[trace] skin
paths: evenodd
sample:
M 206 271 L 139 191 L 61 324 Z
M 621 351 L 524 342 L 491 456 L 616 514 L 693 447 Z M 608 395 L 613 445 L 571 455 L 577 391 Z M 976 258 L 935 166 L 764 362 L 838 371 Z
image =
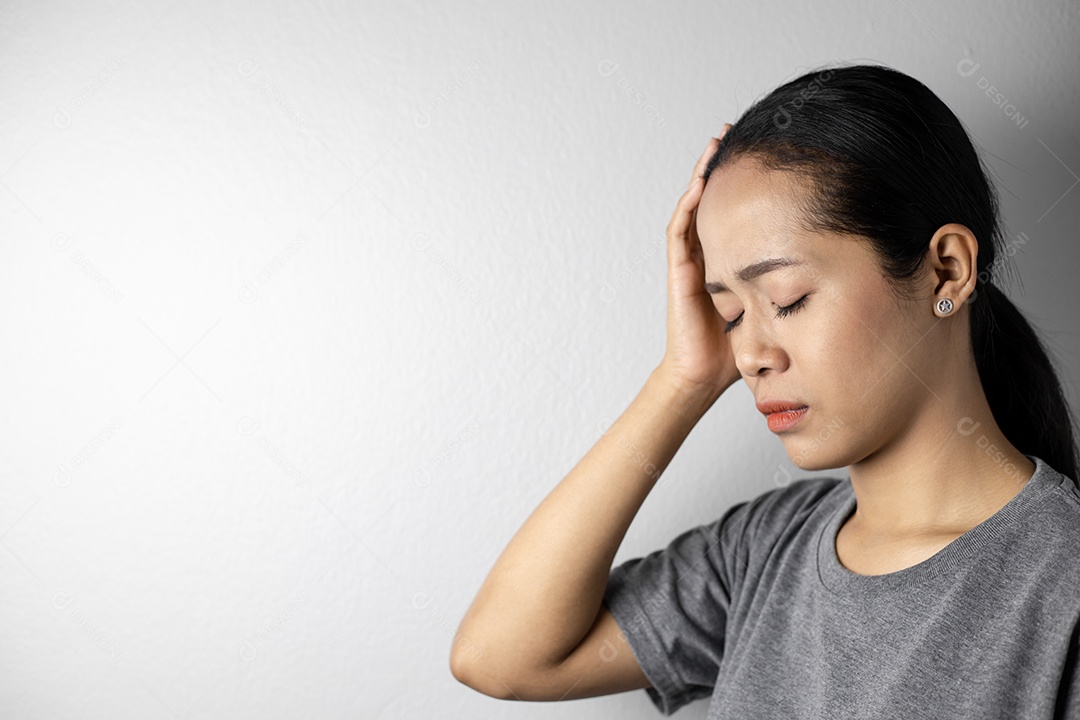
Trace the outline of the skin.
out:
M 811 408 L 794 428 L 778 433 L 792 462 L 806 471 L 847 466 L 856 498 L 856 509 L 841 528 L 836 544 L 841 563 L 861 575 L 892 572 L 925 560 L 1006 505 L 1033 475 L 1035 465 L 1005 439 L 993 418 L 981 386 L 970 344 L 968 299 L 975 288 L 978 241 L 966 226 L 954 223 L 943 226 L 927 239 L 927 255 L 911 300 L 898 298 L 890 289 L 876 256 L 862 237 L 810 232 L 800 226 L 798 198 L 805 191 L 798 176 L 766 169 L 745 156 L 715 171 L 706 182 L 697 211 L 695 227 L 704 258 L 705 279 L 731 288 L 710 296 L 723 321 L 742 320 L 728 335 L 735 365 L 757 400 L 794 400 Z M 745 283 L 736 277 L 736 270 L 768 257 L 793 257 L 805 265 L 777 269 Z M 776 310 L 809 294 L 802 309 L 778 320 Z M 953 300 L 954 310 L 944 317 L 934 307 L 943 296 Z

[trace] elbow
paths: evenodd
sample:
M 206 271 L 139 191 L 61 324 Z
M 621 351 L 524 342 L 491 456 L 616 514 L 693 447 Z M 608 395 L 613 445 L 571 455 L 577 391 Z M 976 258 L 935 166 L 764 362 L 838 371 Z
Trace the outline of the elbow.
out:
M 470 688 L 477 689 L 473 678 L 475 675 L 474 664 L 474 660 L 469 656 L 468 652 L 460 647 L 459 643 L 456 638 L 451 650 L 449 661 L 450 672 L 455 679 Z
M 500 664 L 487 662 L 483 648 L 459 634 L 455 639 L 450 653 L 449 664 L 452 676 L 460 683 L 480 693 L 496 699 L 507 700 L 518 700 L 523 699 L 512 690 L 513 680 L 509 675 L 494 667 Z
M 451 673 L 456 680 L 473 690 L 490 697 L 503 700 L 520 699 L 506 683 L 505 679 L 488 671 L 478 664 L 460 658 L 456 653 L 451 653 L 450 666 Z

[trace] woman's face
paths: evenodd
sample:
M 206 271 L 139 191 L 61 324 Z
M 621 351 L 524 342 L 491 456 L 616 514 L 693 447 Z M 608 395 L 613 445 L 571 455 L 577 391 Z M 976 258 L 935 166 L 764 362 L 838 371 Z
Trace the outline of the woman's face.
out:
M 765 169 L 744 155 L 710 175 L 697 212 L 696 228 L 703 250 L 706 282 L 729 288 L 712 293 L 714 305 L 725 321 L 738 321 L 728 334 L 735 360 L 756 401 L 787 400 L 810 408 L 796 425 L 779 433 L 794 464 L 806 470 L 848 466 L 906 434 L 924 403 L 935 402 L 932 347 L 937 333 L 927 334 L 937 323 L 929 293 L 921 303 L 897 301 L 890 291 L 875 255 L 863 239 L 854 236 L 808 232 L 798 226 L 801 187 L 799 176 Z M 740 278 L 738 270 L 771 258 L 787 258 L 800 264 L 777 268 L 753 278 Z M 791 306 L 805 297 L 803 304 L 779 318 L 779 308 Z

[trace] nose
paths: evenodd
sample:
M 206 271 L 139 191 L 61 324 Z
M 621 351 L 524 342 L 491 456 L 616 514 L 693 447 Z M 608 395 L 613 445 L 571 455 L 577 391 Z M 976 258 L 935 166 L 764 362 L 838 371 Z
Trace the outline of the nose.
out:
M 756 377 L 768 371 L 781 372 L 787 369 L 789 359 L 772 334 L 765 328 L 755 327 L 744 318 L 742 332 L 733 351 L 736 366 L 745 378 Z

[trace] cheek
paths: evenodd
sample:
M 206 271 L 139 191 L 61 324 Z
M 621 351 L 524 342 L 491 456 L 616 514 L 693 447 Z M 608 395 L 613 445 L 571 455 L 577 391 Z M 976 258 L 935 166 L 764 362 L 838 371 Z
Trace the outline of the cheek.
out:
M 926 371 L 920 367 L 920 352 L 927 340 L 898 313 L 894 311 L 883 315 L 877 324 L 868 327 L 860 341 L 862 358 L 857 367 L 848 368 L 849 373 L 854 379 L 851 397 L 847 402 L 846 413 L 858 422 L 862 442 L 875 445 L 883 438 L 906 432 L 905 425 L 928 395 L 927 385 L 920 377 Z
M 890 412 L 898 393 L 906 391 L 910 382 L 919 382 L 897 358 L 902 357 L 910 365 L 911 356 L 903 354 L 918 341 L 918 336 L 897 314 L 895 308 L 882 298 L 874 302 L 862 304 L 840 301 L 835 304 L 831 313 L 815 326 L 805 339 L 803 365 L 813 375 L 805 380 L 811 387 L 811 395 L 823 403 L 823 407 L 857 427 L 877 424 L 879 414 Z

